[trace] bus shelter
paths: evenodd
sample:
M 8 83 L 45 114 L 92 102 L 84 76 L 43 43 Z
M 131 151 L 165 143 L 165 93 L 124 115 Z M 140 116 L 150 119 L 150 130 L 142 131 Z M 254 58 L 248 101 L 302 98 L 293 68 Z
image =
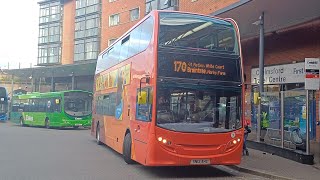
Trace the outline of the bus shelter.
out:
M 78 64 L 62 65 L 43 67 L 37 67 L 21 69 L 17 69 L 3 70 L 3 72 L 9 77 L 11 82 L 6 82 L 11 84 L 11 91 L 9 87 L 10 95 L 15 90 L 17 90 L 17 86 L 13 86 L 18 84 L 19 89 L 25 90 L 29 92 L 42 92 L 66 90 L 73 90 L 75 89 L 91 91 L 93 90 L 93 81 L 95 70 L 96 65 L 96 61 L 91 62 L 81 63 Z

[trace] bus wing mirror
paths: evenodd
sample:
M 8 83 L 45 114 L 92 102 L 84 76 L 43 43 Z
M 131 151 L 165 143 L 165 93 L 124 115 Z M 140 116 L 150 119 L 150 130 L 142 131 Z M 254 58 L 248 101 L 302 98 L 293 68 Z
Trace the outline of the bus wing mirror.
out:
M 148 77 L 150 76 L 146 77 L 146 83 L 149 84 L 150 84 L 150 77 Z
M 150 84 L 150 78 L 147 74 L 146 77 L 141 78 L 140 81 L 140 85 L 139 92 L 141 92 L 141 88 L 142 82 L 143 79 L 147 79 L 145 80 L 146 82 L 144 83 Z
M 144 104 L 148 103 L 147 102 L 147 92 L 145 91 L 140 91 L 138 94 L 138 103 L 139 105 Z

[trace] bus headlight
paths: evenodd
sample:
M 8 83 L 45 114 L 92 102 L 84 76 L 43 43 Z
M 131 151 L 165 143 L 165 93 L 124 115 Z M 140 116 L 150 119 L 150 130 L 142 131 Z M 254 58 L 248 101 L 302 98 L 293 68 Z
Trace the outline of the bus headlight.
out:
M 233 140 L 233 144 L 237 144 L 237 141 L 235 140 Z
M 160 141 L 162 141 L 162 137 L 158 137 L 158 141 L 162 142 Z

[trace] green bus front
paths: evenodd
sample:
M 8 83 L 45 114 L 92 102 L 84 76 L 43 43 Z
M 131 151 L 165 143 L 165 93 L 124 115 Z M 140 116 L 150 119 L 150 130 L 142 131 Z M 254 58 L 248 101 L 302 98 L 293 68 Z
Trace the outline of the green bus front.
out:
M 74 90 L 72 91 L 53 92 L 47 93 L 34 93 L 22 95 L 14 96 L 13 99 L 11 117 L 13 122 L 19 123 L 20 125 L 39 126 L 44 126 L 48 128 L 53 127 L 90 127 L 92 119 L 91 105 L 92 101 L 92 92 Z

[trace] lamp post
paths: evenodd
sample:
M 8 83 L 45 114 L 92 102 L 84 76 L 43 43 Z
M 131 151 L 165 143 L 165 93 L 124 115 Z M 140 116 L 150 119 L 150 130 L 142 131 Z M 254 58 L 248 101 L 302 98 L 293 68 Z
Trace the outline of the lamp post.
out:
M 260 142 L 261 130 L 261 107 L 261 97 L 264 90 L 264 12 L 262 12 L 259 18 L 260 19 L 252 24 L 257 25 L 259 25 L 260 32 L 259 39 L 259 99 L 258 108 L 257 127 L 257 141 Z

